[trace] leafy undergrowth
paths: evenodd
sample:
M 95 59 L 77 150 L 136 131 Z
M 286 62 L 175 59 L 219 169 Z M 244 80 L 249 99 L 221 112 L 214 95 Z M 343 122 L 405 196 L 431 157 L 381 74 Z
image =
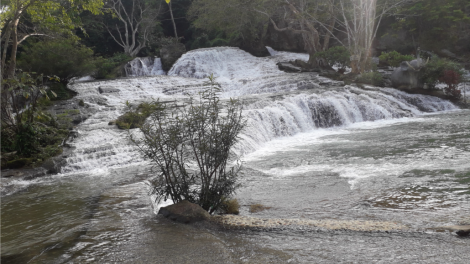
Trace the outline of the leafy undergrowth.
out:
M 27 123 L 18 131 L 14 131 L 10 129 L 2 129 L 1 140 L 1 169 L 10 169 L 31 168 L 39 166 L 45 161 L 62 153 L 63 144 L 69 135 L 69 132 L 73 125 L 72 120 L 70 116 L 80 110 L 70 110 L 58 115 L 52 115 L 47 110 L 52 104 L 50 100 L 43 98 L 39 100 L 39 105 L 41 109 L 35 117 L 33 122 Z

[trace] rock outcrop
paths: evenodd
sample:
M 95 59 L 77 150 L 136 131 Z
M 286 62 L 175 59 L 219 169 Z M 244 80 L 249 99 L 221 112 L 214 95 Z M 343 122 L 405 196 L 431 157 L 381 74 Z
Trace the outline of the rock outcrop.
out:
M 162 214 L 165 217 L 177 222 L 184 223 L 191 223 L 210 219 L 210 215 L 208 212 L 198 205 L 185 200 L 176 204 L 165 207 L 160 208 L 158 214 Z
M 186 51 L 184 44 L 180 43 L 174 43 L 176 44 L 166 45 L 160 49 L 160 56 L 163 70 L 165 71 L 169 71 L 173 65 Z
M 391 83 L 394 88 L 405 89 L 412 89 L 423 88 L 423 84 L 420 80 L 420 70 L 425 64 L 422 59 L 417 59 L 409 62 L 403 61 L 400 66 L 395 69 L 391 76 Z

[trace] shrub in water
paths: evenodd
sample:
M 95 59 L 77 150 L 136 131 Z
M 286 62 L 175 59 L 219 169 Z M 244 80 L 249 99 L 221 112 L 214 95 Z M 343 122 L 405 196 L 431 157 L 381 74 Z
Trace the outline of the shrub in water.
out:
M 234 214 L 238 215 L 240 206 L 237 199 L 232 199 L 230 200 L 223 200 L 221 207 L 222 211 L 227 214 Z
M 237 177 L 240 166 L 227 167 L 229 160 L 233 157 L 231 151 L 232 146 L 238 142 L 238 135 L 245 126 L 245 122 L 241 115 L 241 109 L 237 101 L 231 99 L 225 105 L 220 101 L 217 95 L 219 91 L 218 86 L 211 75 L 209 84 L 210 88 L 201 93 L 198 102 L 192 97 L 188 105 L 184 106 L 174 104 L 171 109 L 160 103 L 155 103 L 159 106 L 150 116 L 148 122 L 141 127 L 142 137 L 130 135 L 130 139 L 137 145 L 143 155 L 154 162 L 160 173 L 152 182 L 152 192 L 159 199 L 171 198 L 175 203 L 185 200 L 198 204 L 210 213 L 220 209 L 225 197 L 230 197 L 237 187 Z

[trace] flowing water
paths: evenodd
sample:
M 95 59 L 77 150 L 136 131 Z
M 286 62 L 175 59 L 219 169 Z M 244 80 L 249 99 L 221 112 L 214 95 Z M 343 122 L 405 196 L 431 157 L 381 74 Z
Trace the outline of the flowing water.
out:
M 420 263 L 464 263 L 470 256 L 470 239 L 461 239 L 444 230 L 443 226 L 470 223 L 470 111 L 459 109 L 448 101 L 429 96 L 411 95 L 388 88 L 346 86 L 313 73 L 287 74 L 277 70 L 276 62 L 292 58 L 305 59 L 306 55 L 272 51 L 272 57 L 256 58 L 235 48 L 214 48 L 191 51 L 184 55 L 166 75 L 76 83 L 71 87 L 88 106 L 81 110 L 88 119 L 76 127 L 76 136 L 67 143 L 71 146 L 61 173 L 30 180 L 2 179 L 1 263 L 331 263 L 345 262 Z M 264 231 L 223 230 L 206 224 L 190 225 L 175 224 L 154 214 L 158 208 L 149 198 L 147 180 L 152 177 L 151 164 L 141 158 L 137 150 L 127 141 L 127 133 L 107 124 L 124 112 L 126 101 L 134 103 L 159 99 L 165 101 L 184 101 L 188 94 L 195 94 L 204 87 L 204 78 L 213 73 L 223 87 L 222 98 L 237 97 L 242 101 L 248 126 L 235 150 L 241 157 L 244 168 L 240 178 L 242 185 L 236 196 L 241 205 L 241 214 L 268 218 L 347 219 L 390 221 L 406 225 L 409 230 L 390 233 L 312 230 L 300 228 Z M 252 215 L 248 211 L 248 206 L 256 202 L 272 208 Z

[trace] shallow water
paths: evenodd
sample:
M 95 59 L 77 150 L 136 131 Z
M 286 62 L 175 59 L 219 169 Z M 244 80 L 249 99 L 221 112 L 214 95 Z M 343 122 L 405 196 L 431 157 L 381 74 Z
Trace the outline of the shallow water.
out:
M 329 263 L 370 263 L 462 263 L 470 257 L 470 239 L 462 239 L 444 230 L 442 226 L 470 223 L 470 110 L 457 110 L 451 103 L 432 97 L 405 94 L 391 89 L 341 87 L 314 74 L 284 74 L 271 66 L 290 54 L 281 53 L 269 58 L 255 58 L 232 48 L 218 48 L 213 51 L 207 50 L 181 61 L 169 74 L 176 74 L 178 66 L 181 72 L 201 77 L 220 66 L 217 73 L 224 87 L 223 98 L 239 94 L 244 102 L 244 113 L 250 124 L 236 150 L 241 156 L 244 168 L 240 177 L 242 185 L 236 196 L 242 206 L 240 214 L 268 218 L 349 219 L 391 221 L 406 225 L 409 229 L 403 232 L 383 233 L 313 230 L 298 228 L 272 231 L 224 230 L 208 224 L 180 225 L 159 217 L 149 196 L 147 181 L 153 174 L 149 163 L 141 159 L 137 151 L 126 139 L 127 133 L 107 124 L 125 111 L 125 101 L 139 102 L 159 98 L 163 100 L 184 100 L 186 94 L 197 93 L 204 80 L 177 76 L 162 76 L 79 83 L 72 86 L 91 110 L 88 119 L 76 128 L 77 137 L 68 142 L 73 148 L 61 173 L 32 180 L 2 180 L 2 186 L 10 190 L 1 200 L 1 263 Z M 272 208 L 255 214 L 248 213 L 248 207 L 256 202 Z M 98 87 L 112 87 L 120 91 L 100 94 Z M 250 75 L 246 68 L 257 64 L 258 73 Z M 234 59 L 224 64 L 231 55 Z

